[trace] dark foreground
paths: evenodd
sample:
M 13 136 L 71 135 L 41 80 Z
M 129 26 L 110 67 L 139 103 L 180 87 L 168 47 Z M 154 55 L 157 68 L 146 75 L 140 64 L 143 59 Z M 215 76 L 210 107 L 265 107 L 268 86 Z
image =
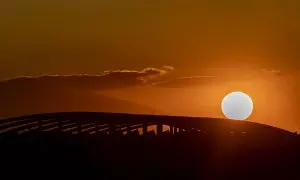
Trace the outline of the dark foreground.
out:
M 115 134 L 110 136 L 102 134 L 93 135 L 89 134 L 72 134 L 71 133 L 53 132 L 32 132 L 19 135 L 12 133 L 1 135 L 0 145 L 1 175 L 9 174 L 9 176 L 32 177 L 36 176 L 41 179 L 54 175 L 58 180 L 61 175 L 66 175 L 70 178 L 75 176 L 96 179 L 254 179 L 299 179 L 300 159 L 299 136 L 258 136 L 245 134 L 215 133 L 192 132 L 166 133 L 156 136 L 151 132 L 138 137 L 137 132 L 126 135 Z

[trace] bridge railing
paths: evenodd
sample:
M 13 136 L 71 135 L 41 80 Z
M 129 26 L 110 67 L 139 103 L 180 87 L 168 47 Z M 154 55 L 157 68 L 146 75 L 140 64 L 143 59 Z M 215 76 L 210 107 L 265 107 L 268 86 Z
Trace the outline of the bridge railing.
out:
M 97 134 L 98 132 L 112 134 L 115 132 L 124 132 L 129 133 L 134 130 L 138 130 L 143 134 L 148 131 L 149 127 L 155 130 L 159 136 L 167 127 L 171 134 L 183 131 L 219 132 L 232 133 L 230 132 L 243 133 L 249 132 L 270 133 L 280 133 L 288 135 L 294 135 L 293 133 L 277 128 L 251 122 L 232 121 L 221 119 L 205 118 L 183 117 L 169 116 L 147 115 L 130 114 L 110 113 L 82 112 L 66 112 L 64 113 L 50 113 L 37 115 L 33 115 L 16 118 L 12 118 L 4 120 L 0 120 L 0 134 L 9 132 L 22 133 L 33 131 L 41 132 L 44 131 L 59 131 L 73 133 L 84 133 Z

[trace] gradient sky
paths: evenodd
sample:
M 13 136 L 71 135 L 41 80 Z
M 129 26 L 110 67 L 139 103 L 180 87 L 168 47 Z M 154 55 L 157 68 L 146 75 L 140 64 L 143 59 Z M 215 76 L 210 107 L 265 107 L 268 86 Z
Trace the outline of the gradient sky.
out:
M 0 78 L 11 77 L 21 75 L 31 75 L 47 73 L 97 73 L 104 70 L 112 69 L 143 68 L 147 66 L 159 66 L 169 64 L 184 72 L 198 73 L 202 67 L 259 67 L 296 69 L 299 65 L 298 61 L 299 55 L 298 49 L 300 41 L 299 33 L 300 23 L 300 2 L 296 0 L 249 0 L 245 1 L 231 0 L 224 1 L 214 0 L 204 2 L 168 0 L 161 1 L 113 0 L 87 0 L 83 1 L 75 0 L 45 0 L 41 1 L 35 0 L 26 1 L 18 0 L 2 1 L 0 5 L 0 63 Z
M 19 76 L 34 76 L 46 74 L 98 74 L 106 70 L 127 69 L 132 70 L 169 65 L 176 69 L 168 78 L 173 78 L 195 76 L 212 76 L 225 78 L 217 81 L 225 84 L 208 86 L 207 93 L 216 90 L 213 102 L 219 103 L 219 99 L 226 93 L 233 90 L 243 90 L 253 94 L 253 98 L 264 102 L 256 103 L 261 107 L 259 116 L 253 116 L 261 122 L 275 125 L 289 129 L 300 129 L 300 123 L 297 119 L 300 96 L 298 83 L 300 62 L 300 0 L 225 0 L 196 1 L 187 0 L 183 1 L 175 0 L 146 0 L 142 1 L 134 0 L 83 0 L 32 0 L 28 1 L 18 0 L 0 1 L 0 79 L 13 78 Z M 181 95 L 180 102 L 195 103 L 193 107 L 185 110 L 172 106 L 167 110 L 176 113 L 188 115 L 202 115 L 197 108 L 201 105 L 193 101 L 196 98 L 186 97 L 189 93 L 181 91 L 192 91 L 196 94 L 205 88 L 200 88 L 183 87 L 180 91 L 165 87 L 157 89 L 145 88 L 143 97 L 153 96 L 152 100 L 134 97 L 129 99 L 132 90 L 110 91 L 106 93 L 112 96 L 125 97 L 129 100 L 156 106 L 160 104 L 161 108 L 169 105 L 154 101 L 155 97 L 159 99 L 173 93 Z M 280 118 L 292 118 L 289 122 L 281 122 Z M 268 104 L 275 104 L 274 108 L 268 109 Z M 213 110 L 206 105 L 207 112 Z M 201 100 L 205 97 L 197 95 Z

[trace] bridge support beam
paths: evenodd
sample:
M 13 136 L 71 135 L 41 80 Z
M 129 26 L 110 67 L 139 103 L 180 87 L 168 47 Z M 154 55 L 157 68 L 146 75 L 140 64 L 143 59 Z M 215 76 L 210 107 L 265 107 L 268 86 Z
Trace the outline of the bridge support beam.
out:
M 148 130 L 148 128 L 146 123 L 144 123 L 143 126 L 143 130 L 142 131 L 144 136 L 147 134 Z
M 170 132 L 173 136 L 174 132 L 174 126 L 170 125 Z
M 81 133 L 82 131 L 82 124 L 83 123 L 79 122 L 78 121 L 77 126 L 78 133 Z
M 161 135 L 163 131 L 163 125 L 161 124 L 157 124 L 157 135 Z
M 42 119 L 39 119 L 38 122 L 38 132 L 41 132 L 42 130 Z
M 63 125 L 62 120 L 58 120 L 58 131 L 60 131 L 61 132 L 63 128 Z
M 111 124 L 109 128 L 109 134 L 111 135 L 115 133 L 116 129 L 116 128 L 115 124 Z
M 127 135 L 130 135 L 131 131 L 131 127 L 130 124 L 127 124 Z
M 97 121 L 94 121 L 95 129 L 95 134 L 97 134 L 99 130 L 98 127 Z

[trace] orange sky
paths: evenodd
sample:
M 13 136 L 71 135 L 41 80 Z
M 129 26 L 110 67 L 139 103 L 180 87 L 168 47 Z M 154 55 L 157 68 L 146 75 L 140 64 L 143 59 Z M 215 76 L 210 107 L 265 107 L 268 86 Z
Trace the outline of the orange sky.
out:
M 161 66 L 167 64 L 174 66 L 181 73 L 187 73 L 198 74 L 202 67 L 214 68 L 219 67 L 247 67 L 295 69 L 300 66 L 297 60 L 300 56 L 298 49 L 300 42 L 299 29 L 300 7 L 299 0 L 247 0 L 243 1 L 231 0 L 215 0 L 204 2 L 189 0 L 185 1 L 173 0 L 154 1 L 116 0 L 90 0 L 80 1 L 60 0 L 28 1 L 16 0 L 14 1 L 3 1 L 0 5 L 0 63 L 0 78 L 14 77 L 20 75 L 34 75 L 60 73 L 98 73 L 105 70 L 116 69 L 131 69 Z
M 246 0 L 242 1 L 234 0 L 215 0 L 204 2 L 189 0 L 184 1 L 174 0 L 153 1 L 93 0 L 48 0 L 40 1 L 36 0 L 28 1 L 16 0 L 0 2 L 0 80 L 22 76 L 37 76 L 47 74 L 65 75 L 70 74 L 100 74 L 104 71 L 123 69 L 130 70 L 138 70 L 149 67 L 161 67 L 165 65 L 173 66 L 175 71 L 157 79 L 157 81 L 172 81 L 161 86 L 143 86 L 118 89 L 94 90 L 100 93 L 149 106 L 170 114 L 200 116 L 220 116 L 220 105 L 222 97 L 230 91 L 245 91 L 254 99 L 254 113 L 251 120 L 280 127 L 294 131 L 300 129 L 299 111 L 300 103 L 299 71 L 300 21 L 300 4 L 298 0 Z M 194 80 L 177 80 L 173 85 L 175 78 L 192 76 L 214 76 L 216 80 L 211 80 L 206 78 Z M 32 94 L 27 94 L 28 97 L 35 96 Z
M 298 118 L 300 114 L 297 110 L 298 100 L 298 95 L 295 94 L 295 88 L 289 80 L 292 81 L 287 77 L 279 76 L 269 72 L 261 72 L 259 77 L 255 76 L 252 78 L 245 78 L 241 80 L 236 80 L 231 78 L 225 79 L 219 78 L 212 83 L 204 84 L 190 84 L 184 88 L 176 88 L 176 86 L 168 85 L 164 87 L 135 87 L 123 89 L 111 90 L 100 92 L 110 96 L 132 101 L 158 109 L 158 111 L 152 113 L 163 113 L 171 115 L 201 116 L 210 117 L 224 117 L 221 111 L 221 102 L 223 97 L 228 93 L 235 91 L 242 91 L 250 95 L 254 102 L 254 111 L 249 120 L 270 125 L 279 127 L 293 131 L 298 131 L 300 127 L 300 122 Z

